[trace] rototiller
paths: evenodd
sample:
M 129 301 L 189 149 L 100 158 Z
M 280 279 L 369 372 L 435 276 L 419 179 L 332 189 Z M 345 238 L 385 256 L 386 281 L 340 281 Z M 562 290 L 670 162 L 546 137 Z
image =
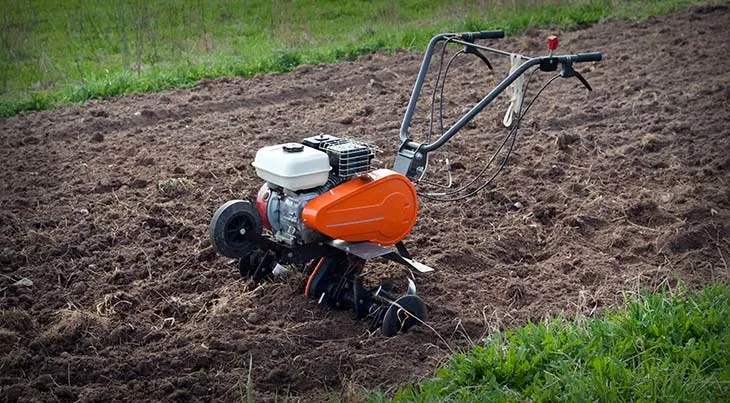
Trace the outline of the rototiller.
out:
M 445 33 L 434 36 L 428 45 L 400 130 L 400 144 L 393 169 L 371 169 L 375 149 L 364 143 L 323 134 L 305 138 L 301 142 L 267 146 L 258 151 L 252 164 L 258 176 L 265 181 L 254 201 L 232 200 L 222 205 L 213 216 L 209 227 L 212 246 L 220 255 L 237 259 L 240 273 L 257 283 L 290 265 L 300 266 L 308 276 L 304 292 L 306 296 L 337 309 L 352 309 L 357 319 L 368 320 L 371 332 L 380 328 L 383 335 L 389 337 L 427 320 L 427 307 L 417 295 L 413 275 L 427 273 L 433 269 L 411 259 L 403 241 L 415 224 L 418 212 L 418 195 L 434 200 L 451 201 L 471 197 L 489 185 L 505 165 L 513 147 L 519 122 L 545 87 L 559 77 L 576 77 L 591 91 L 589 84 L 573 67 L 573 63 L 601 61 L 601 53 L 590 53 L 556 56 L 557 37 L 548 37 L 549 56 L 531 58 L 476 44 L 474 40 L 504 38 L 503 30 L 466 33 Z M 513 95 L 503 123 L 511 129 L 490 161 L 474 178 L 458 188 L 452 188 L 451 180 L 437 192 L 417 192 L 415 185 L 429 184 L 424 179 L 428 166 L 428 155 L 442 146 L 508 87 Z M 446 131 L 443 126 L 443 89 L 448 71 L 455 57 L 461 54 L 474 54 L 491 70 L 493 66 L 481 51 L 511 57 L 512 72 Z M 431 101 L 431 119 L 426 143 L 413 142 L 407 134 L 436 45 L 442 42 L 441 58 Z M 393 288 L 386 284 L 367 288 L 363 282 L 365 261 L 376 258 L 387 259 L 404 265 L 410 273 L 406 295 L 398 297 L 391 294 Z M 522 105 L 529 80 L 536 71 L 558 71 L 558 73 L 541 88 L 524 111 Z M 483 183 L 477 182 L 508 143 L 501 165 Z M 439 137 L 432 142 L 436 96 L 440 83 Z M 444 70 L 444 59 L 447 46 L 452 44 L 464 47 L 452 55 Z

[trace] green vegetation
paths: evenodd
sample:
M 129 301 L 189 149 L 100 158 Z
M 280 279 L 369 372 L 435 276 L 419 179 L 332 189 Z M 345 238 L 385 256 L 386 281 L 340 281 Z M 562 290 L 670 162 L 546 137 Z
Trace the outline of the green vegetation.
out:
M 581 401 L 619 402 L 624 401 L 708 402 L 730 401 L 730 286 L 714 285 L 697 294 L 680 287 L 672 292 L 646 293 L 635 297 L 625 308 L 605 313 L 602 318 L 582 318 L 572 322 L 558 319 L 536 325 L 529 324 L 520 329 L 490 336 L 484 343 L 463 354 L 456 354 L 444 368 L 438 370 L 436 378 L 399 391 L 394 398 L 395 402 L 412 402 Z M 382 394 L 372 400 L 386 400 Z
M 699 2 L 695 0 L 562 0 L 542 1 L 516 0 L 444 1 L 422 0 L 196 0 L 116 0 L 6 0 L 3 5 L 0 62 L 0 116 L 10 116 L 22 111 L 49 109 L 58 104 L 78 102 L 138 92 L 160 91 L 171 88 L 193 86 L 201 79 L 235 75 L 247 77 L 266 72 L 291 70 L 301 63 L 318 63 L 352 59 L 379 49 L 392 50 L 397 48 L 422 49 L 432 35 L 437 32 L 502 28 L 512 35 L 534 25 L 556 24 L 566 28 L 578 27 L 608 18 L 637 18 L 664 13 Z

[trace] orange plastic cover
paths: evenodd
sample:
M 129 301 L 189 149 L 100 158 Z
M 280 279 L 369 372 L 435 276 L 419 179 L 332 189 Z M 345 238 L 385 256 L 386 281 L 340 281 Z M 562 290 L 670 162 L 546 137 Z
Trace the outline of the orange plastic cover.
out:
M 346 182 L 317 197 L 306 204 L 302 214 L 303 220 L 306 225 L 332 238 L 353 242 L 368 241 L 383 245 L 393 245 L 406 237 L 414 225 L 417 217 L 417 194 L 411 181 L 403 175 L 387 169 L 379 169 Z

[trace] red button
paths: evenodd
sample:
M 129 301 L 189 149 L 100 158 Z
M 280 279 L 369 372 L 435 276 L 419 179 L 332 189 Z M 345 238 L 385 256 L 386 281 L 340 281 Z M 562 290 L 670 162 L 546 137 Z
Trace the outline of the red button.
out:
M 553 35 L 547 37 L 547 44 L 550 51 L 554 51 L 558 47 L 559 39 L 557 36 Z

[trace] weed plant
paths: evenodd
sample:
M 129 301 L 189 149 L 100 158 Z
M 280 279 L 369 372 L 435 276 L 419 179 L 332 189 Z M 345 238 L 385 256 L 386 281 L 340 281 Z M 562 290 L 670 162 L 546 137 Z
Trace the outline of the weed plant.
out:
M 730 288 L 726 285 L 713 285 L 700 292 L 689 292 L 683 287 L 651 294 L 645 292 L 633 298 L 625 308 L 607 311 L 601 318 L 582 318 L 571 321 L 559 318 L 537 324 L 530 323 L 517 330 L 494 334 L 468 352 L 456 355 L 442 368 L 437 371 L 435 378 L 400 390 L 394 397 L 393 402 L 499 402 L 512 401 L 559 402 L 634 402 L 709 402 L 730 401 Z M 372 395 L 372 401 L 385 401 L 384 394 Z

